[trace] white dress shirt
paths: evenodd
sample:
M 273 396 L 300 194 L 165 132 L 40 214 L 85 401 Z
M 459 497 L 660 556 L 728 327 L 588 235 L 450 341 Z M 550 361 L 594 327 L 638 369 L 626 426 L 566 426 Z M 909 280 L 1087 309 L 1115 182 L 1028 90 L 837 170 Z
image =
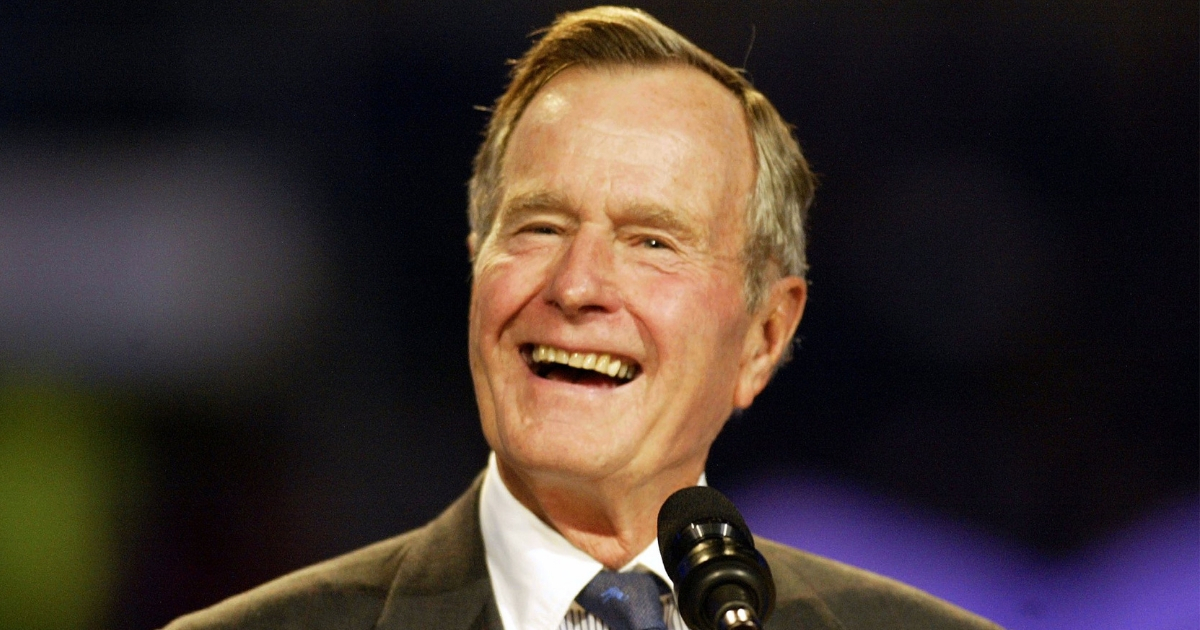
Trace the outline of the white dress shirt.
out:
M 487 565 L 500 618 L 506 630 L 570 630 L 606 627 L 574 602 L 576 596 L 604 566 L 574 546 L 520 503 L 510 492 L 499 475 L 495 454 L 490 455 L 480 498 L 480 524 L 485 545 Z M 655 541 L 620 570 L 625 571 L 637 570 L 652 573 L 673 589 Z M 664 612 L 669 630 L 686 630 L 670 595 L 664 595 Z

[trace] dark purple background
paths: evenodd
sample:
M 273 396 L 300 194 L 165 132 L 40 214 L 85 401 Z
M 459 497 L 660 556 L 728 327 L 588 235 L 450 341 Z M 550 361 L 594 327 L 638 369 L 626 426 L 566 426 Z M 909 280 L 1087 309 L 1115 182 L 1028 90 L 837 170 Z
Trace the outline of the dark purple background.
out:
M 485 462 L 466 360 L 465 184 L 487 106 L 505 85 L 505 60 L 523 52 L 529 32 L 578 3 L 127 2 L 16 2 L 0 10 L 0 371 L 10 376 L 30 373 L 122 403 L 110 423 L 115 442 L 140 461 L 122 516 L 112 604 L 98 615 L 112 628 L 149 628 L 283 572 L 423 523 L 465 487 Z M 716 487 L 743 488 L 755 506 L 777 495 L 797 521 L 868 514 L 887 523 L 901 504 L 926 516 L 896 525 L 914 537 L 964 530 L 1000 546 L 966 560 L 954 548 L 928 542 L 932 567 L 1005 559 L 982 590 L 1018 601 L 1037 584 L 1093 583 L 1103 571 L 1080 559 L 1166 511 L 1183 509 L 1182 529 L 1147 529 L 1146 540 L 1196 540 L 1197 424 L 1197 16 L 1194 2 L 647 2 L 640 5 L 747 73 L 791 122 L 823 182 L 811 219 L 811 295 L 795 359 L 715 446 L 708 475 Z M 1054 625 L 1036 605 L 1015 617 L 962 590 L 943 593 L 1017 627 L 1088 627 L 1096 615 Z M 868 550 L 857 561 L 937 591 L 908 561 L 873 565 Z M 798 546 L 841 553 L 778 518 L 769 527 Z M 798 480 L 836 478 L 845 494 L 823 494 Z M 1196 561 L 1181 579 L 1195 600 Z

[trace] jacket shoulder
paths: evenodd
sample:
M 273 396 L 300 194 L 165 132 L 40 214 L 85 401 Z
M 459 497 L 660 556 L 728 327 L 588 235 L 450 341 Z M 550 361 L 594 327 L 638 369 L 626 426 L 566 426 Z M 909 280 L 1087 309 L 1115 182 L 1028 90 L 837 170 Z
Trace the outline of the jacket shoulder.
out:
M 166 630 L 262 630 L 282 628 L 316 628 L 338 630 L 356 630 L 370 628 L 391 617 L 428 612 L 440 619 L 475 615 L 487 600 L 478 593 L 491 591 L 478 521 L 478 498 L 483 476 L 479 475 L 469 489 L 436 518 L 420 528 L 294 572 L 172 622 Z M 456 610 L 447 616 L 438 606 L 445 604 Z
M 317 564 L 309 566 L 222 601 L 210 607 L 176 619 L 164 630 L 193 630 L 293 628 L 325 628 L 343 630 L 372 628 L 380 615 L 392 582 L 410 547 L 411 540 L 422 531 L 415 530 Z
M 755 543 L 770 565 L 777 587 L 777 614 L 786 617 L 788 606 L 801 600 L 814 598 L 819 601 L 845 630 L 872 629 L 876 628 L 938 630 L 1001 630 L 996 624 L 918 589 L 889 578 L 765 539 L 760 539 Z

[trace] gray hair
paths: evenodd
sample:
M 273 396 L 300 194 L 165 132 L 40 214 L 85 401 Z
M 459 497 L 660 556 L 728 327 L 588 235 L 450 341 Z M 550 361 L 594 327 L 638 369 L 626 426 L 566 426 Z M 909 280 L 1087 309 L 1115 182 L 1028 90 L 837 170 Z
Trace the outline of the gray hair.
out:
M 742 250 L 747 308 L 753 313 L 763 301 L 768 286 L 775 277 L 793 275 L 803 278 L 807 270 L 804 225 L 817 183 L 788 125 L 769 101 L 738 72 L 644 12 L 631 8 L 603 6 L 560 15 L 523 57 L 515 62 L 507 90 L 497 99 L 480 148 L 474 160 L 474 170 L 469 185 L 469 218 L 472 233 L 481 244 L 490 234 L 502 194 L 502 160 L 509 139 L 522 113 L 537 92 L 560 72 L 570 67 L 639 66 L 682 64 L 703 71 L 731 91 L 742 104 L 756 153 L 756 182 L 746 212 L 747 236 Z

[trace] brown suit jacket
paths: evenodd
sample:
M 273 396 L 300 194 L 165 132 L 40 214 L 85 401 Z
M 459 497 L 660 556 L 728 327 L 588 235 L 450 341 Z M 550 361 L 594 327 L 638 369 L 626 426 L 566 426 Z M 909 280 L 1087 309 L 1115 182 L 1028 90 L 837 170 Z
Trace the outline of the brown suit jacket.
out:
M 437 518 L 421 528 L 295 572 L 170 623 L 166 630 L 267 629 L 299 629 L 359 630 L 376 629 L 502 630 L 488 575 L 478 513 L 481 475 L 467 492 Z M 756 544 L 770 564 L 777 588 L 777 605 L 766 629 L 840 630 L 917 629 L 999 629 L 994 624 L 915 589 L 883 577 L 760 538 Z

